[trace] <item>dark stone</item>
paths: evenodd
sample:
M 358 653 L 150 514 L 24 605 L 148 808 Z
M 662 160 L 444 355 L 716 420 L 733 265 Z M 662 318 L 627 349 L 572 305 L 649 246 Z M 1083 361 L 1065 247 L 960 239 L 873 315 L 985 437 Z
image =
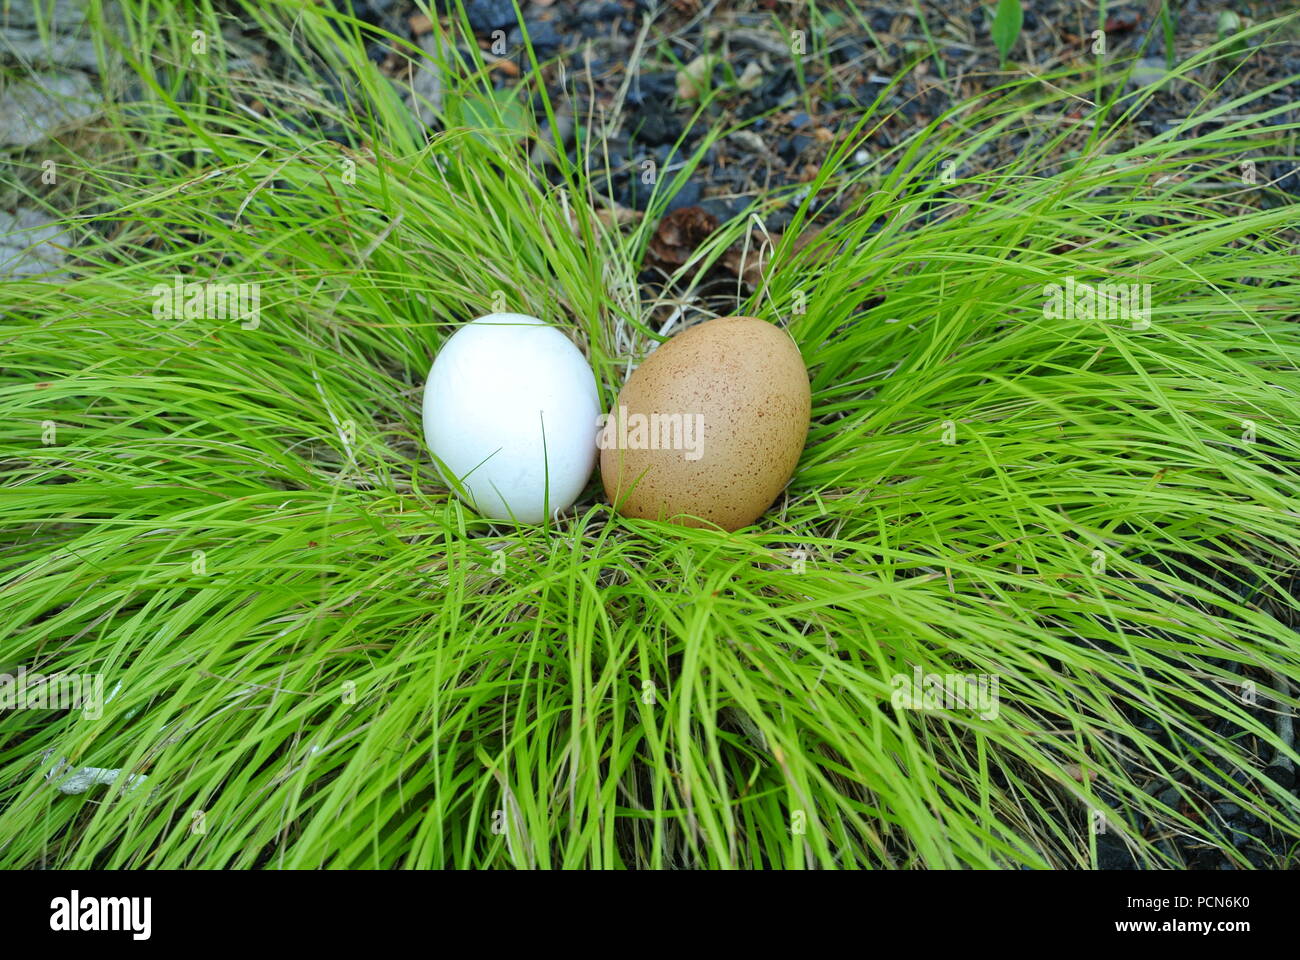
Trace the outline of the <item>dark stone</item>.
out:
M 546 58 L 556 54 L 563 45 L 563 36 L 550 20 L 526 20 L 525 24 L 534 50 L 538 57 Z M 507 42 L 510 47 L 523 46 L 523 32 L 518 26 L 510 31 Z
M 380 2 L 366 2 L 366 0 L 354 0 L 349 11 L 347 2 L 335 4 L 344 14 L 349 12 L 359 20 L 373 24 L 378 24 L 382 18 L 384 3 Z
M 866 45 L 859 41 L 853 39 L 845 38 L 837 43 L 830 52 L 831 61 L 836 64 L 861 61 L 868 53 Z
M 792 221 L 794 214 L 792 210 L 784 209 L 769 213 L 764 219 L 765 225 L 771 230 L 785 230 Z
M 806 112 L 800 111 L 792 117 L 790 124 L 793 129 L 801 129 L 807 126 L 811 123 L 811 119 Z
M 1188 865 L 1190 869 L 1201 870 L 1221 869 L 1225 861 L 1221 853 L 1214 849 L 1201 849 L 1196 852 Z
M 1265 869 L 1274 865 L 1269 856 L 1257 847 L 1246 850 L 1246 857 L 1256 869 Z
M 741 111 L 742 118 L 748 119 L 779 106 L 786 101 L 793 99 L 796 79 L 793 69 L 787 67 L 771 74 L 752 92 L 750 100 Z
M 627 102 L 635 106 L 645 102 L 656 102 L 662 105 L 674 99 L 676 91 L 676 75 L 671 72 L 658 72 L 656 73 L 641 73 L 633 81 L 628 90 Z
M 1137 869 L 1138 865 L 1131 852 L 1123 841 L 1115 838 L 1108 834 L 1103 834 L 1097 838 L 1096 844 L 1097 852 L 1097 868 L 1104 870 L 1118 870 Z
M 616 198 L 622 206 L 644 212 L 648 205 L 655 188 L 655 184 L 642 184 L 639 175 L 634 175 L 627 178 L 616 193 Z
M 699 205 L 707 212 L 717 218 L 720 222 L 724 222 L 742 214 L 751 202 L 747 197 L 710 197 L 702 200 Z
M 616 20 L 624 16 L 625 10 L 620 4 L 606 0 L 584 0 L 578 6 L 574 14 L 575 19 L 600 22 Z
M 517 23 L 513 6 L 510 0 L 466 0 L 465 9 L 471 28 L 477 33 L 484 33 L 513 26 Z
M 683 207 L 698 205 L 701 194 L 701 187 L 696 181 L 687 181 L 667 205 L 666 212 L 672 212 Z
M 681 121 L 665 105 L 658 108 L 639 111 L 630 118 L 630 134 L 637 142 L 651 146 L 656 146 L 671 143 L 680 137 L 683 129 Z
M 1246 829 L 1249 834 L 1258 839 L 1267 841 L 1272 838 L 1274 831 L 1271 825 L 1254 817 L 1254 822 L 1248 825 Z
M 683 158 L 676 148 L 675 143 L 667 143 L 657 146 L 652 152 L 656 163 L 660 171 L 665 170 L 667 166 L 673 163 L 680 162 Z
M 814 142 L 811 137 L 800 134 L 796 134 L 784 141 L 779 150 L 780 156 L 788 162 L 793 162 Z
M 1264 767 L 1264 775 L 1286 791 L 1296 786 L 1296 771 L 1290 767 L 1276 764 Z

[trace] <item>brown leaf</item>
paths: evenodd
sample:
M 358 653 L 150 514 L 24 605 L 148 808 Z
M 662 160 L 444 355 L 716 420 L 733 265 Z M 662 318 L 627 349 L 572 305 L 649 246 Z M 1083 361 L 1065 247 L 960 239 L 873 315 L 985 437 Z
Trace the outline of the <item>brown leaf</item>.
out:
M 413 34 L 417 36 L 421 36 L 431 32 L 433 28 L 432 20 L 425 14 L 421 13 L 417 13 L 409 17 L 408 23 Z
M 1125 33 L 1134 30 L 1141 21 L 1141 13 L 1137 11 L 1126 11 L 1106 18 L 1103 28 L 1106 33 Z
M 747 249 L 743 239 L 732 245 L 720 259 L 724 266 L 751 287 L 760 286 L 769 269 L 772 254 L 782 241 L 784 234 L 780 233 L 773 234 L 769 245 L 767 235 L 757 230 L 751 232 Z M 803 231 L 796 240 L 788 256 L 793 256 L 815 242 L 823 231 L 823 227 L 813 226 Z M 819 250 L 816 256 L 825 256 L 828 250 Z
M 597 224 L 607 230 L 615 230 L 629 224 L 637 222 L 643 216 L 642 212 L 615 203 L 612 207 L 607 206 L 592 212 L 588 224 Z M 568 219 L 570 230 L 576 238 L 581 236 L 581 224 L 573 208 L 568 207 Z
M 751 241 L 747 250 L 742 240 L 735 243 L 724 254 L 721 261 L 724 266 L 749 286 L 756 287 L 762 283 L 770 255 L 763 235 L 755 231 L 751 236 Z M 772 239 L 779 241 L 779 236 Z
M 698 206 L 689 206 L 674 211 L 661 220 L 649 244 L 649 253 L 662 266 L 678 266 L 686 262 L 703 241 L 708 238 L 718 225 L 717 218 Z
M 645 215 L 640 211 L 625 207 L 619 204 L 615 203 L 613 207 L 605 207 L 595 212 L 596 220 L 608 229 L 616 228 L 639 221 Z

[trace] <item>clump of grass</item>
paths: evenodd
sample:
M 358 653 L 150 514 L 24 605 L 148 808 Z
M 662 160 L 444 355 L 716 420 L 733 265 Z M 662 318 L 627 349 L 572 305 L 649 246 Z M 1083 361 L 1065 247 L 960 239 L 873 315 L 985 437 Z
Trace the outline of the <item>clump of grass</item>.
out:
M 714 306 L 786 323 L 810 367 L 815 412 L 806 450 L 790 487 L 758 525 L 735 535 L 620 519 L 591 490 L 557 525 L 514 528 L 479 521 L 440 484 L 419 435 L 419 390 L 435 350 L 456 324 L 504 304 L 564 325 L 588 352 L 607 405 L 654 336 L 637 278 L 650 225 L 622 232 L 597 218 L 593 173 L 560 157 L 559 185 L 540 177 L 515 126 L 449 124 L 427 140 L 355 39 L 358 23 L 321 7 L 248 6 L 269 33 L 297 52 L 305 36 L 328 62 L 298 52 L 289 80 L 190 75 L 160 49 L 133 58 L 148 95 L 107 122 L 142 153 L 81 174 L 97 195 L 69 218 L 78 257 L 69 283 L 0 285 L 1 648 L 6 668 L 102 675 L 112 692 L 101 717 L 16 710 L 0 717 L 0 865 L 82 867 L 667 867 L 1084 866 L 1095 862 L 1099 822 L 1148 866 L 1178 863 L 1166 833 L 1186 832 L 1248 867 L 1209 801 L 1229 799 L 1296 838 L 1300 800 L 1259 774 L 1271 759 L 1300 760 L 1266 718 L 1295 709 L 1300 657 L 1296 634 L 1297 280 L 1282 252 L 1300 220 L 1296 205 L 1257 210 L 1234 183 L 1243 148 L 1264 165 L 1294 125 L 1262 125 L 1288 107 L 1236 103 L 1202 112 L 1221 121 L 1120 147 L 1129 102 L 1114 101 L 1094 125 L 1063 125 L 1052 110 L 1093 90 L 1092 72 L 1012 83 L 1005 97 L 963 105 L 861 169 L 849 162 L 882 109 L 879 100 L 825 162 L 790 229 L 773 243 L 763 285 Z M 175 277 L 261 285 L 257 321 L 155 318 L 153 288 Z M 1151 285 L 1150 324 L 1045 315 L 1044 286 L 1071 278 Z M 895 709 L 896 678 L 916 673 L 996 677 L 997 711 Z M 59 760 L 146 775 L 144 786 L 64 796 L 42 776 Z M 942 178 L 943 162 L 1012 135 L 1025 144 L 1008 167 Z M 674 277 L 687 296 L 753 220 L 727 224 Z M 452 90 L 486 89 L 486 73 L 474 63 L 446 65 Z M 1169 806 L 1143 787 L 1177 781 L 1185 802 Z M 136 3 L 131 22 L 177 15 Z M 302 121 L 307 112 L 342 135 L 328 138 Z

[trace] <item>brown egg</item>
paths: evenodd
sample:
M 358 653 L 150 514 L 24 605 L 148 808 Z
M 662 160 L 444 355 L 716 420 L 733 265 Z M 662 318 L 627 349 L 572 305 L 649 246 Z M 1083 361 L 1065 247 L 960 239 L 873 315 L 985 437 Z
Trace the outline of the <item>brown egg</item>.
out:
M 796 344 L 782 328 L 752 317 L 727 317 L 694 326 L 669 339 L 648 356 L 625 384 L 600 436 L 600 466 L 605 493 L 621 514 L 630 517 L 667 520 L 691 526 L 717 525 L 729 532 L 752 523 L 770 506 L 788 482 L 801 455 L 809 426 L 811 402 L 808 374 Z

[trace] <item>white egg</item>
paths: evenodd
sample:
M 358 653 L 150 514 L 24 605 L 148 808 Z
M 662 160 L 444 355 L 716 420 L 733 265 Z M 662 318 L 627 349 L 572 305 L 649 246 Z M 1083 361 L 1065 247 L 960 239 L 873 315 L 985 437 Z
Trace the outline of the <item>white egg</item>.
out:
M 572 504 L 586 485 L 595 464 L 599 400 L 593 372 L 580 350 L 559 330 L 534 317 L 510 312 L 484 316 L 462 327 L 446 341 L 431 367 L 422 402 L 425 439 L 448 486 L 463 488 L 463 499 L 484 518 L 537 523 Z

